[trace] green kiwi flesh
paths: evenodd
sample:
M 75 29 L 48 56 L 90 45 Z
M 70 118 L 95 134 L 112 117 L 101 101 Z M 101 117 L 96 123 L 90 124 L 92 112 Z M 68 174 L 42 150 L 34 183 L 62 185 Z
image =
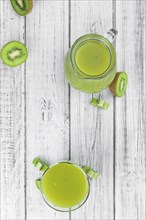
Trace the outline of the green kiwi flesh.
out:
M 90 103 L 91 104 L 96 107 L 101 108 L 107 110 L 109 106 L 109 104 L 103 100 L 101 100 L 97 98 L 93 98 Z
M 25 62 L 28 56 L 27 47 L 26 49 L 25 45 L 20 42 L 16 41 L 12 41 L 7 44 L 2 48 L 0 56 L 3 62 L 4 63 L 9 66 L 14 67 L 19 65 Z
M 126 73 L 124 72 L 121 72 L 117 73 L 115 78 L 110 86 L 109 85 L 110 90 L 113 94 L 114 95 L 118 97 L 122 97 L 125 93 L 127 85 L 128 79 L 128 77 Z
M 14 9 L 19 15 L 24 16 L 31 12 L 32 6 L 32 0 L 10 0 L 12 5 Z

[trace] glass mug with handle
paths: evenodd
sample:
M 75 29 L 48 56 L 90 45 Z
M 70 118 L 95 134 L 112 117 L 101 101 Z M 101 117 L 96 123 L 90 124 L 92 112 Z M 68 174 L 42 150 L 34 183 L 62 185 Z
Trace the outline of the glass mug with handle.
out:
M 89 178 L 92 179 L 96 178 L 99 174 L 92 169 L 86 166 L 84 166 L 80 167 L 79 165 L 74 163 L 70 161 L 65 161 L 59 162 L 49 167 L 49 166 L 38 158 L 35 158 L 33 161 L 34 166 L 44 173 L 43 174 L 41 178 L 36 180 L 36 185 L 39 190 L 40 190 L 44 200 L 50 207 L 58 211 L 66 212 L 75 210 L 83 205 L 89 196 L 90 188 Z
M 66 77 L 71 86 L 81 91 L 89 93 L 97 93 L 103 90 L 109 86 L 115 78 L 116 72 L 116 53 L 113 44 L 117 34 L 117 31 L 114 29 L 112 29 L 107 32 L 106 36 L 102 36 L 97 34 L 88 34 L 83 36 L 76 40 L 72 47 L 68 52 L 65 58 L 64 68 Z

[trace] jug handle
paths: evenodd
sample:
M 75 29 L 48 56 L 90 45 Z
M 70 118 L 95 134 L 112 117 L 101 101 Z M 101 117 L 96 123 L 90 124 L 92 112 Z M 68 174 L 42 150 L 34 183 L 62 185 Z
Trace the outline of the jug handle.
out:
M 105 38 L 109 40 L 110 43 L 114 43 L 114 42 L 116 38 L 117 33 L 118 35 L 118 31 L 115 29 L 113 28 L 109 30 L 106 35 L 104 35 Z
M 83 168 L 82 169 L 86 174 L 89 178 L 93 179 L 97 178 L 100 174 L 94 170 L 89 167 L 85 165 L 81 167 Z
M 34 166 L 39 170 L 43 172 L 45 172 L 48 168 L 49 170 L 49 166 L 38 158 L 35 158 L 32 163 L 33 163 Z

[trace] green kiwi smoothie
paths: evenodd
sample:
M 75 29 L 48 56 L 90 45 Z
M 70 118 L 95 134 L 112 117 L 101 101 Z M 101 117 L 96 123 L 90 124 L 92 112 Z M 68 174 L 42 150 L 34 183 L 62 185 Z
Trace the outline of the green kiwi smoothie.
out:
M 78 50 L 77 48 L 76 57 L 75 55 L 76 64 L 81 71 L 87 75 L 92 76 L 97 76 L 101 74 L 106 71 L 110 64 L 110 54 L 107 48 L 102 44 L 95 40 L 90 40 L 80 46 Z
M 83 91 L 89 93 L 96 93 L 101 91 L 109 86 L 113 80 L 116 74 L 116 57 L 115 50 L 113 46 L 109 40 L 104 37 L 100 35 L 94 34 L 89 34 L 83 36 L 76 40 L 72 47 L 71 48 L 68 52 L 65 58 L 64 68 L 66 77 L 71 86 L 81 91 Z
M 84 173 L 79 167 L 73 164 L 69 163 L 62 162 L 49 168 L 45 173 L 42 178 L 41 185 L 41 190 L 45 199 L 50 202 L 56 206 L 64 208 L 69 208 L 77 205 L 81 203 L 87 197 L 89 190 L 89 186 L 88 181 L 85 174 Z

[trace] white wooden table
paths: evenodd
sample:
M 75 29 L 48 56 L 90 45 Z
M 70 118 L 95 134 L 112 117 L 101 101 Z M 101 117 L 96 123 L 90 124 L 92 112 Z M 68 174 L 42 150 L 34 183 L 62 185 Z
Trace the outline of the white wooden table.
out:
M 146 33 L 146 1 L 134 0 L 112 0 L 99 0 L 95 1 L 89 0 L 35 0 L 32 13 L 26 17 L 20 17 L 13 10 L 8 0 L 0 0 L 0 47 L 12 40 L 18 40 L 25 43 L 29 51 L 29 57 L 26 63 L 16 68 L 9 68 L 0 62 L 0 84 L 1 88 L 0 99 L 0 108 L 1 172 L 1 220 L 42 219 L 52 220 L 75 219 L 95 219 L 144 220 L 146 216 L 146 161 Z M 108 89 L 96 95 L 110 103 L 110 107 L 108 111 L 99 110 L 89 105 L 92 95 L 79 92 L 70 87 L 65 79 L 63 67 L 64 57 L 68 49 L 77 38 L 85 33 L 96 32 L 103 35 L 113 26 L 118 30 L 118 36 L 116 41 L 117 61 L 117 71 L 125 70 L 128 74 L 129 80 L 126 95 L 122 98 L 114 98 Z M 91 192 L 88 200 L 83 207 L 71 213 L 62 213 L 54 211 L 43 202 L 40 192 L 36 189 L 35 180 L 40 174 L 32 165 L 32 159 L 37 156 L 51 164 L 59 160 L 71 160 L 81 164 L 86 164 L 101 172 L 100 177 L 91 183 Z

